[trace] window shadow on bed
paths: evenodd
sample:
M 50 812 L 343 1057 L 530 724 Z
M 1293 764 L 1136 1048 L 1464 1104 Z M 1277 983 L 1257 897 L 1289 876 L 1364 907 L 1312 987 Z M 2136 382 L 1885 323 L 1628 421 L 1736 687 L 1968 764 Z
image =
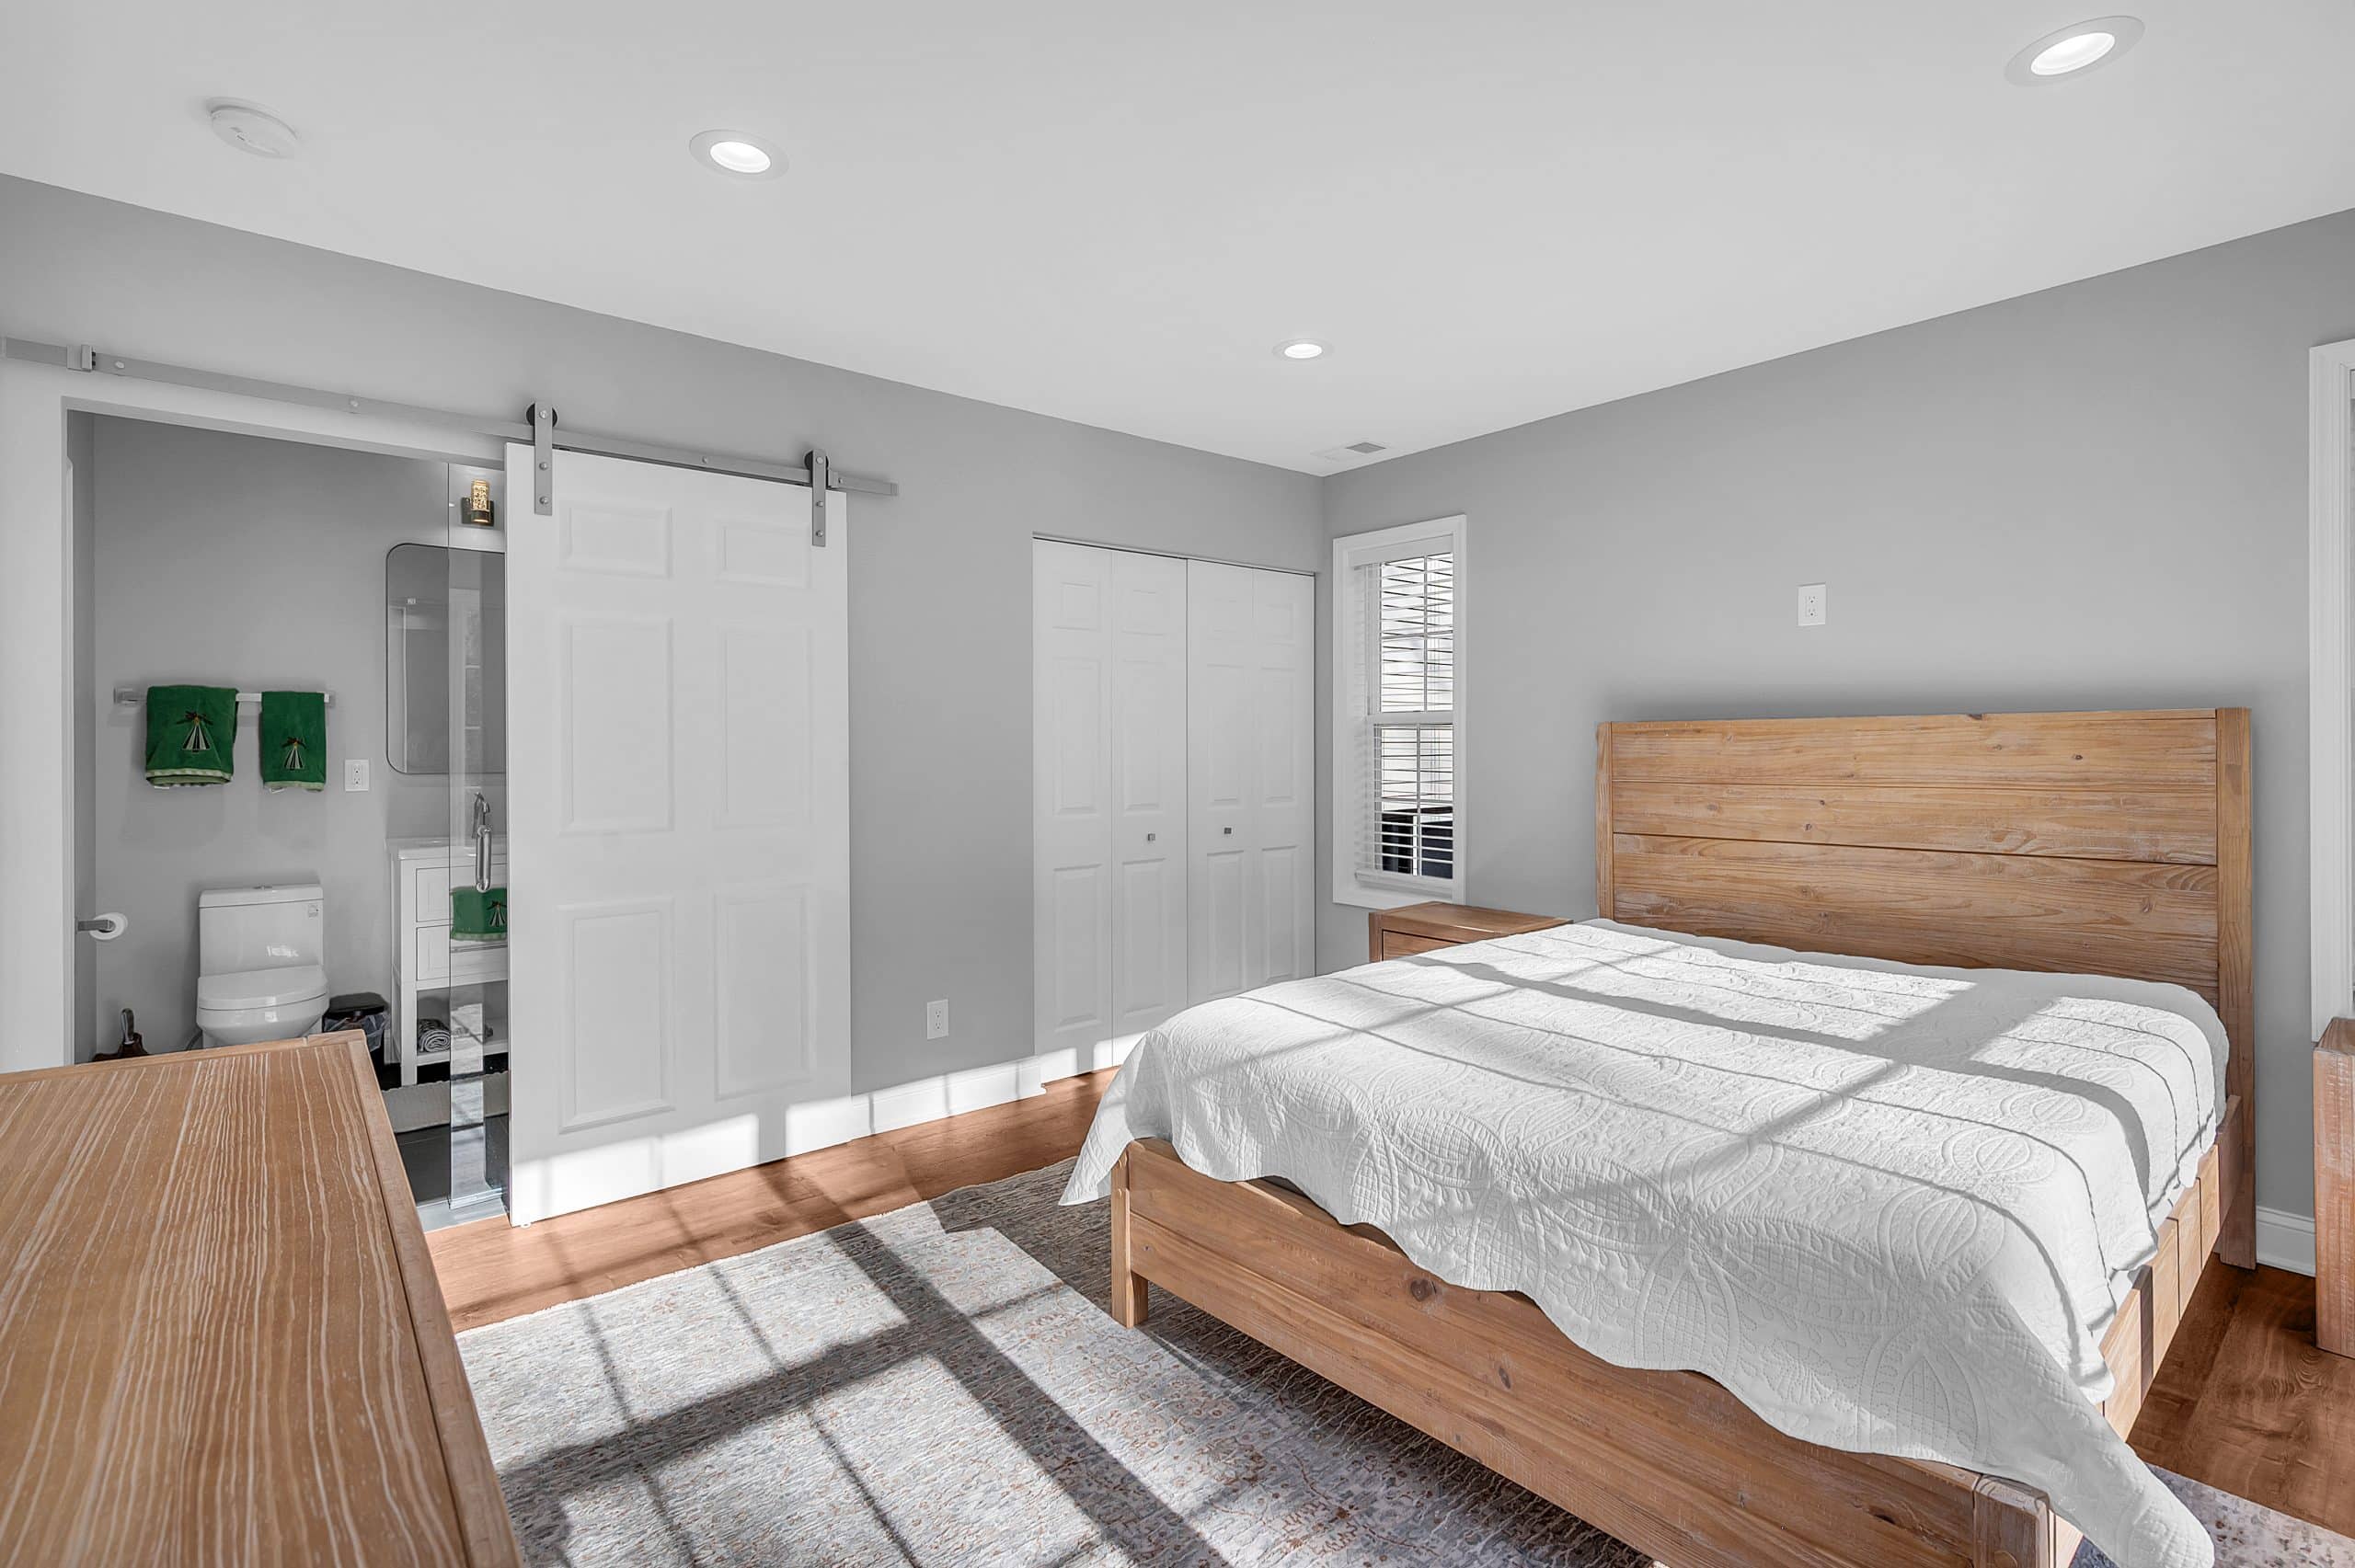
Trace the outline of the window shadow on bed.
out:
M 2145 1153 L 2148 1130 L 2132 1101 L 2108 1085 L 2017 1065 L 1992 1062 L 1974 1053 L 1986 1043 L 2003 1037 L 2103 1055 L 2159 1077 L 2155 1070 L 2086 1044 L 2021 1031 L 2046 1012 L 2047 998 L 1997 997 L 1982 987 L 1965 984 L 1914 1013 L 1890 1021 L 1890 1027 L 1855 1037 L 1787 1028 L 1571 984 L 1515 977 L 1491 965 L 1469 961 L 1451 967 L 1511 987 L 1714 1029 L 1768 1036 L 1908 1067 L 2046 1089 L 2093 1102 L 2117 1125 L 2134 1168 L 2138 1190 L 2148 1192 L 2152 1174 Z M 2190 1127 L 2175 1127 L 2162 1147 L 2172 1144 L 2178 1160 L 2197 1150 L 2200 1127 L 2196 1120 Z M 2121 1024 L 2105 1023 L 2101 1026 L 2156 1040 L 2183 1052 L 2182 1042 Z M 1959 1048 L 1900 1052 L 1899 1040 L 1920 1047 L 1935 1045 L 1943 1036 L 1958 1043 Z

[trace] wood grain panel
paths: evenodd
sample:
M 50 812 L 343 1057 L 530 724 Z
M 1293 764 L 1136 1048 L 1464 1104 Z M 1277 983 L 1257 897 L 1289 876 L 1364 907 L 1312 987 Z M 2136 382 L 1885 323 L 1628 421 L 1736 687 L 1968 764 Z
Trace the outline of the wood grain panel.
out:
M 1950 786 L 1800 784 L 1770 785 L 1631 780 L 1614 784 L 1612 817 L 1617 833 L 2134 861 L 2213 864 L 2217 859 L 2214 791 L 2017 790 L 1993 801 L 1986 790 Z
M 514 1562 L 516 1550 L 484 1454 L 454 1482 L 453 1445 L 482 1447 L 480 1430 L 444 1425 L 435 1393 L 465 1399 L 453 1344 L 442 1356 L 421 1351 L 418 1324 L 441 1308 L 430 1269 L 404 1249 L 417 1229 L 405 1182 L 387 1189 L 388 1127 L 353 1035 L 259 1047 L 202 1052 L 0 1077 L 0 1561 L 45 1563 L 167 1561 Z
M 1816 785 L 1841 783 L 1991 788 L 2062 786 L 2142 792 L 2213 790 L 2217 744 L 2215 712 L 2191 711 L 1893 716 L 1851 718 L 1638 722 L 1612 725 L 1612 776 L 1614 785 L 1640 780 Z
M 1378 961 L 1496 937 L 1530 933 L 1566 923 L 1557 917 L 1533 915 L 1441 901 L 1427 901 L 1371 912 L 1368 919 L 1370 958 Z
M 2217 1252 L 2230 1265 L 2246 1268 L 2256 1266 L 2253 901 L 2251 746 L 2248 711 L 2233 707 L 2217 711 L 2218 759 L 2216 791 L 2218 856 L 2218 994 L 2214 999 L 2231 1046 L 2226 1072 L 2225 1093 L 2240 1099 L 2250 1134 L 2239 1140 L 2238 1201 L 2225 1208 Z
M 2314 1081 L 2316 1195 L 2316 1342 L 2322 1348 L 2341 1356 L 2355 1356 L 2355 1021 L 2341 1017 L 2331 1022 L 2314 1055 Z
M 1670 930 L 1915 963 L 2123 975 L 2183 983 L 2213 1000 L 2217 994 L 2217 869 L 2208 866 L 1622 835 L 1614 837 L 1614 899 L 1620 920 Z
M 1384 959 L 1402 957 L 1447 948 L 1463 944 L 1440 938 L 1405 934 L 1396 933 L 1385 933 L 1381 936 L 1378 958 Z

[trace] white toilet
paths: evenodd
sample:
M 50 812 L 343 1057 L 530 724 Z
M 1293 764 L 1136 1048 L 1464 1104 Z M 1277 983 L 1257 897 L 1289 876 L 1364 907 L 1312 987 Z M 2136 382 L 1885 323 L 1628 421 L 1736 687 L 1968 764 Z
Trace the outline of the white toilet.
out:
M 197 996 L 197 1021 L 208 1046 L 247 1044 L 299 1036 L 313 1032 L 324 1015 L 328 990 L 323 966 L 323 888 L 318 883 L 205 889 L 199 896 L 200 975 Z

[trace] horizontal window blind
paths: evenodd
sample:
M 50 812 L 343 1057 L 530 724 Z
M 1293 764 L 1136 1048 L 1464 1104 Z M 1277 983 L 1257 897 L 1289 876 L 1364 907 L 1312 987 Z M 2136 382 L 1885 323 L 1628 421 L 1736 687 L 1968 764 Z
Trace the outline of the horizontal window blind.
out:
M 1357 837 L 1357 865 L 1361 877 L 1373 883 L 1394 878 L 1453 880 L 1458 853 L 1455 782 L 1455 562 L 1451 553 L 1440 552 L 1384 561 L 1358 568 L 1364 664 L 1352 686 L 1364 715 L 1359 761 L 1364 790 Z

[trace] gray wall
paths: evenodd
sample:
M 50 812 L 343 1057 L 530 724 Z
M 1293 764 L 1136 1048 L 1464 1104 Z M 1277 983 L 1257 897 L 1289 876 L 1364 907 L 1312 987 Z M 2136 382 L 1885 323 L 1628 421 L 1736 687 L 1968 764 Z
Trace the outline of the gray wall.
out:
M 853 1016 L 860 1088 L 1028 1056 L 1031 1040 L 1029 786 L 1029 543 L 1033 532 L 1312 568 L 1321 554 L 1316 478 L 1168 446 L 240 233 L 18 180 L 0 179 L 0 271 L 6 331 L 52 341 L 97 341 L 140 355 L 511 418 L 542 397 L 573 426 L 737 452 L 789 455 L 822 444 L 844 468 L 893 477 L 902 496 L 851 503 Z M 949 997 L 955 1033 L 947 1042 L 925 1041 L 925 1001 Z
M 194 1024 L 197 892 L 206 887 L 318 878 L 325 891 L 327 977 L 333 990 L 392 993 L 393 962 L 386 837 L 447 835 L 451 818 L 447 775 L 402 775 L 386 765 L 383 614 L 385 552 L 402 541 L 437 542 L 446 534 L 444 464 L 125 419 L 96 418 L 90 587 L 95 639 L 91 681 L 80 688 L 85 712 L 95 718 L 95 908 L 126 913 L 130 931 L 95 948 L 100 1033 L 113 1032 L 117 1008 L 133 1007 L 149 1050 L 178 1048 Z M 255 710 L 241 710 L 231 784 L 157 790 L 144 781 L 144 709 L 112 705 L 112 687 L 170 681 L 329 692 L 327 790 L 268 792 L 259 785 Z M 369 791 L 346 793 L 342 762 L 354 756 L 371 761 Z
M 2240 704 L 2253 708 L 2259 1202 L 2300 1214 L 2313 1211 L 2307 1001 L 2306 349 L 2355 335 L 2355 213 L 2348 213 L 1394 461 L 1325 482 L 1328 534 L 1467 512 L 1467 892 L 1478 903 L 1576 916 L 1592 915 L 1592 730 L 1604 719 Z M 1363 912 L 1327 906 L 1319 928 L 1328 967 L 1362 959 Z M 1795 626 L 1795 587 L 1829 583 L 1828 625 Z M 1329 684 L 1320 686 L 1320 747 L 1329 752 Z

